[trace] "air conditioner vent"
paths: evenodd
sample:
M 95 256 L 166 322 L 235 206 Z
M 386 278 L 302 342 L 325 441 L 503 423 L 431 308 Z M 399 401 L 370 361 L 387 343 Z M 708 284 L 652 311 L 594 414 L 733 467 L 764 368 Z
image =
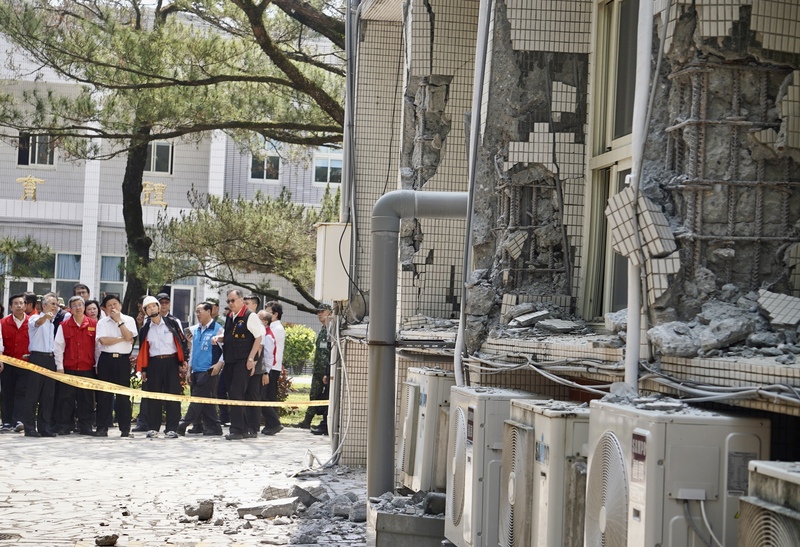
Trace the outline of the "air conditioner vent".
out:
M 448 490 L 446 514 L 450 517 L 453 524 L 457 526 L 460 522 L 463 514 L 466 461 L 467 427 L 466 417 L 462 408 L 456 408 L 451 414 L 454 441 L 450 452 L 452 460 L 452 487 Z
M 740 532 L 739 547 L 779 547 L 800 546 L 800 514 L 791 509 L 752 497 L 741 497 L 740 502 Z
M 613 433 L 606 431 L 600 439 L 593 454 L 589 472 L 586 505 L 586 547 L 625 547 L 627 543 L 628 499 L 628 482 L 624 454 L 619 441 Z
M 534 453 L 534 443 L 535 435 L 534 428 L 508 419 L 504 424 L 503 457 L 500 498 L 500 543 L 502 547 L 528 547 L 531 543 L 532 508 L 529 503 L 533 496 L 534 481 L 532 460 Z

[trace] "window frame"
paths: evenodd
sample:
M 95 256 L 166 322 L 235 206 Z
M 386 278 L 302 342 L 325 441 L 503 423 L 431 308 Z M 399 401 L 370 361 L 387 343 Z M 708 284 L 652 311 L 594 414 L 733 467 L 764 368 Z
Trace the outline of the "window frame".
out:
M 594 68 L 592 102 L 591 106 L 592 140 L 589 159 L 590 179 L 585 196 L 588 212 L 585 228 L 587 254 L 583 273 L 581 312 L 585 318 L 601 317 L 612 310 L 615 284 L 621 283 L 621 272 L 616 270 L 622 265 L 612 247 L 611 234 L 605 214 L 607 199 L 617 193 L 620 174 L 632 168 L 632 131 L 615 139 L 614 134 L 617 115 L 617 85 L 620 61 L 619 57 L 620 29 L 621 14 L 623 1 L 636 1 L 641 7 L 641 0 L 595 0 L 596 22 L 595 43 L 591 63 Z M 633 49 L 636 50 L 637 28 L 628 28 L 628 40 L 633 39 Z M 631 102 L 625 104 L 632 109 L 633 96 L 629 98 Z
M 55 170 L 58 156 L 54 140 L 50 135 L 22 132 L 18 137 L 17 168 L 31 169 Z M 36 160 L 38 157 L 38 152 L 41 146 L 46 146 L 50 148 L 48 155 L 49 163 L 40 163 Z M 25 153 L 27 163 L 19 163 L 23 153 L 23 149 L 27 151 Z M 46 143 L 40 142 L 46 138 Z
M 631 146 L 633 132 L 614 138 L 614 125 L 616 114 L 617 80 L 618 74 L 620 22 L 622 2 L 635 0 L 598 0 L 597 5 L 597 22 L 596 45 L 594 57 L 595 73 L 595 103 L 593 120 L 594 128 L 593 134 L 594 140 L 593 157 Z M 632 28 L 635 51 L 635 45 L 637 28 Z M 631 96 L 631 109 L 633 99 Z
M 122 255 L 100 255 L 100 262 L 101 266 L 98 278 L 98 295 L 102 298 L 103 293 L 112 293 L 119 294 L 120 298 L 123 298 L 127 287 L 126 271 L 125 267 L 126 257 Z M 102 266 L 104 258 L 116 258 L 121 259 L 121 263 L 122 267 L 121 272 L 121 280 L 111 280 L 103 278 L 103 270 Z M 121 286 L 120 291 L 114 291 L 104 290 L 104 284 L 107 289 L 110 286 Z
M 148 148 L 147 157 L 149 157 L 149 165 L 145 165 L 144 173 L 148 174 L 148 176 L 165 177 L 170 177 L 174 175 L 174 143 L 167 141 L 161 141 L 156 140 L 148 142 Z M 156 170 L 157 154 L 157 148 L 160 146 L 169 146 L 169 155 L 168 160 L 169 166 L 167 171 Z
M 312 182 L 314 186 L 324 188 L 330 185 L 334 187 L 341 185 L 341 179 L 343 175 L 343 154 L 340 152 L 337 153 L 333 152 L 328 148 L 323 148 L 315 151 L 313 159 L 312 170 Z M 327 160 L 327 182 L 317 181 L 316 173 L 318 160 Z M 340 172 L 340 178 L 339 182 L 331 182 L 331 166 L 330 164 L 331 160 L 338 161 L 342 164 L 339 168 Z
M 261 159 L 262 169 L 264 176 L 263 178 L 253 176 L 254 166 L 255 162 L 259 161 L 259 157 L 251 153 L 249 165 L 249 180 L 253 183 L 274 185 L 279 184 L 283 168 L 283 162 L 281 156 L 276 153 L 265 153 L 264 157 Z M 273 159 L 278 159 L 278 173 L 276 178 L 266 178 L 269 171 L 267 168 L 267 162 Z

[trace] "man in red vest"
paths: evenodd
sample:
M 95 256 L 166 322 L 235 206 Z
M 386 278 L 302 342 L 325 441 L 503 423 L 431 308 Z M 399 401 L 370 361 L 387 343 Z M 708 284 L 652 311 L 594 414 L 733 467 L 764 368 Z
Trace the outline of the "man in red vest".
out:
M 74 296 L 69 299 L 68 305 L 72 315 L 60 323 L 54 342 L 54 354 L 57 371 L 86 378 L 94 378 L 96 330 L 96 320 L 84 314 L 85 305 L 82 297 Z M 68 434 L 73 430 L 72 413 L 77 399 L 77 416 L 80 435 L 94 436 L 92 427 L 94 404 L 94 391 L 75 387 L 68 384 L 60 384 L 56 410 L 56 418 L 59 428 L 58 434 Z
M 0 353 L 6 356 L 22 360 L 27 360 L 29 342 L 28 317 L 25 313 L 25 294 L 15 294 L 9 300 L 10 315 L 0 319 L 0 331 L 3 335 L 0 339 Z M 8 365 L 0 369 L 0 394 L 2 398 L 2 432 L 11 431 L 22 432 L 24 428 L 22 420 L 25 393 L 24 389 L 25 371 L 17 367 Z

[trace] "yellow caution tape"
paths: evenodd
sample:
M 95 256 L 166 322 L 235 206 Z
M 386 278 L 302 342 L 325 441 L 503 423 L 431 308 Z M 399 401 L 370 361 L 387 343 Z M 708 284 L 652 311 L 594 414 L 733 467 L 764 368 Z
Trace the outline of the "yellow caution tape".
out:
M 329 401 L 325 400 L 282 402 L 252 401 L 221 399 L 145 391 L 119 385 L 104 381 L 49 370 L 34 364 L 11 357 L 0 355 L 0 361 L 13 366 L 40 374 L 66 384 L 79 388 L 110 393 L 127 396 L 167 401 L 173 401 L 191 403 L 237 406 L 279 407 L 328 406 Z

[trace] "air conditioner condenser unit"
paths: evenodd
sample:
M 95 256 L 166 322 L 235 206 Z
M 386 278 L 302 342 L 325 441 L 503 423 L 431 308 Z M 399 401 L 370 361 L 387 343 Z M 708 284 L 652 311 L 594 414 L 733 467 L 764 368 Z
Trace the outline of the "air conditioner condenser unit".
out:
M 585 547 L 699 547 L 711 541 L 711 533 L 723 545 L 736 545 L 738 533 L 736 516 L 740 497 L 747 492 L 747 466 L 750 461 L 768 457 L 770 442 L 770 423 L 766 419 L 741 417 L 694 408 L 672 400 L 655 400 L 644 398 L 630 402 L 591 401 L 585 535 Z
M 443 443 L 438 447 L 440 410 L 449 405 L 450 389 L 455 383 L 454 373 L 435 368 L 412 367 L 408 369 L 407 378 L 404 386 L 401 413 L 401 434 L 399 443 L 397 460 L 403 485 L 415 491 L 442 491 L 446 485 L 436 483 L 437 472 L 443 476 L 443 470 L 437 470 L 437 454 L 446 449 Z
M 526 547 L 542 545 L 583 546 L 583 515 L 585 502 L 586 460 L 588 437 L 589 410 L 586 404 L 549 400 L 511 400 L 511 418 L 505 422 L 500 504 L 500 546 L 505 547 Z
M 800 546 L 800 463 L 793 462 L 750 461 L 749 466 L 749 485 L 748 496 L 740 498 L 740 520 L 739 547 L 769 547 Z
M 456 387 L 451 388 L 450 424 L 448 440 L 447 479 L 447 496 L 445 515 L 445 537 L 459 547 L 495 547 L 499 545 L 499 505 L 503 451 L 504 420 L 509 419 L 512 399 L 544 399 L 543 396 L 518 390 L 484 387 Z

